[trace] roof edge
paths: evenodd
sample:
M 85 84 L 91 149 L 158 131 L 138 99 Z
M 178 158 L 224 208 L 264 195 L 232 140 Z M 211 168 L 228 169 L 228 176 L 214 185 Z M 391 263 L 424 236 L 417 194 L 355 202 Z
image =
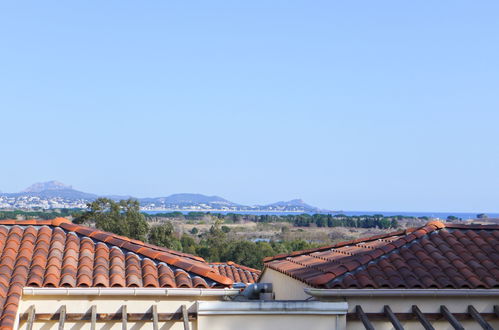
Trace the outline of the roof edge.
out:
M 499 296 L 499 289 L 330 289 L 308 288 L 304 288 L 305 293 L 310 295 L 319 299 L 323 298 L 356 297 L 370 297 L 374 296 L 391 297 L 411 297 L 418 296 L 425 297 L 448 296 L 475 297 L 473 296 Z
M 234 288 L 146 288 L 142 287 L 136 288 L 110 288 L 106 287 L 66 288 L 62 287 L 54 288 L 50 288 L 44 287 L 40 288 L 34 287 L 23 287 L 23 295 L 30 296 L 83 296 L 126 296 L 130 295 L 133 296 L 233 296 L 240 293 L 240 289 Z

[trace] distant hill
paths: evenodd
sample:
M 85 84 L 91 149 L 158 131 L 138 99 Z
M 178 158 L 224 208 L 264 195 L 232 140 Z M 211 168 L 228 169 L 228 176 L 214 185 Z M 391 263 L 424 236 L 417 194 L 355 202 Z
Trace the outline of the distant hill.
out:
M 201 194 L 189 193 L 181 193 L 164 197 L 144 198 L 138 198 L 142 207 L 148 210 L 153 210 L 157 209 L 166 210 L 195 210 L 206 211 L 215 210 L 238 211 L 260 211 L 283 212 L 318 212 L 321 210 L 309 205 L 300 199 L 296 199 L 288 201 L 281 201 L 276 203 L 265 205 L 248 206 L 235 203 L 218 196 L 209 196 Z M 99 197 L 106 197 L 114 200 L 134 198 L 130 196 L 106 195 L 102 196 L 96 194 L 83 192 L 75 189 L 71 186 L 55 180 L 46 182 L 36 183 L 18 193 L 0 193 L 0 197 L 13 198 L 17 201 L 4 201 L 2 205 L 8 205 L 11 207 L 42 207 L 54 207 L 50 205 L 55 205 L 59 208 L 66 204 L 68 208 L 88 202 L 92 201 Z M 52 199 L 64 199 L 63 205 L 59 200 L 56 204 Z M 39 200 L 35 202 L 30 202 L 31 197 L 37 197 Z
M 265 205 L 260 205 L 256 207 L 266 210 L 273 210 L 294 211 L 298 211 L 302 210 L 306 212 L 318 212 L 322 211 L 318 208 L 310 205 L 306 203 L 300 199 L 295 199 L 288 201 L 282 201 L 271 204 Z
M 72 186 L 66 185 L 58 181 L 52 180 L 54 181 L 50 181 L 41 183 L 36 183 L 30 186 L 21 192 L 22 193 L 37 193 L 49 190 L 73 190 Z
M 227 200 L 217 196 L 208 196 L 200 194 L 188 193 L 183 193 L 179 194 L 174 194 L 167 197 L 147 198 L 143 198 L 140 200 L 147 201 L 159 201 L 169 203 L 229 203 L 234 204 Z
M 140 198 L 139 200 L 143 205 L 148 204 L 153 204 L 167 208 L 184 207 L 205 205 L 216 209 L 223 207 L 237 207 L 242 206 L 235 203 L 229 201 L 223 198 L 216 196 L 208 196 L 200 194 L 186 193 L 180 194 L 174 194 L 166 197 L 150 198 Z
M 54 181 L 43 182 L 41 183 L 36 183 L 30 186 L 19 193 L 1 194 L 2 195 L 10 196 L 14 197 L 29 196 L 34 196 L 42 198 L 56 198 L 58 197 L 70 200 L 93 200 L 97 198 L 97 195 L 80 191 L 74 189 L 70 186 L 54 180 Z

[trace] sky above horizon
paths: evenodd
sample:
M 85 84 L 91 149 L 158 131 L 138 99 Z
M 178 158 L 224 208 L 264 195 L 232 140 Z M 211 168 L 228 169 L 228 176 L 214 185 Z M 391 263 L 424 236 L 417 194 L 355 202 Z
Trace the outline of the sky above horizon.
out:
M 379 1 L 342 2 L 322 1 L 178 2 L 91 1 L 79 2 L 2 2 L 0 6 L 0 92 L 1 138 L 0 191 L 7 192 L 21 191 L 32 183 L 56 179 L 83 191 L 144 197 L 189 192 L 217 195 L 242 204 L 260 204 L 298 198 L 322 208 L 343 210 L 499 212 L 499 22 L 497 1 L 425 1 L 421 2 Z

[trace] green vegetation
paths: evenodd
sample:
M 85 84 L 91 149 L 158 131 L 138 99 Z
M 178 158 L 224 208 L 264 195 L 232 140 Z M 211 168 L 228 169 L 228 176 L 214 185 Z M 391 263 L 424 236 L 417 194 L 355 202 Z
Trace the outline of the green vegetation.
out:
M 224 224 L 223 219 L 217 219 L 207 232 L 198 235 L 199 230 L 194 226 L 189 233 L 176 233 L 172 223 L 168 221 L 159 224 L 149 225 L 144 214 L 140 213 L 138 201 L 130 199 L 117 202 L 104 198 L 100 198 L 88 205 L 88 211 L 80 214 L 74 219 L 74 223 L 83 223 L 89 225 L 95 225 L 98 229 L 137 239 L 168 248 L 184 252 L 198 255 L 211 262 L 218 262 L 233 261 L 250 267 L 259 268 L 263 266 L 262 261 L 264 257 L 271 256 L 280 253 L 286 253 L 301 249 L 310 248 L 316 246 L 303 240 L 285 241 L 257 242 L 242 240 L 229 236 L 231 228 Z M 192 219 L 202 219 L 208 215 L 204 213 L 198 212 L 186 216 Z M 171 213 L 170 216 L 178 217 L 179 213 Z
M 24 211 L 20 210 L 10 211 L 0 211 L 0 220 L 13 219 L 31 219 L 29 218 L 43 219 L 47 220 L 59 217 L 68 217 L 73 214 L 77 213 L 77 210 L 69 209 L 60 209 L 62 210 L 39 211 Z
M 190 212 L 185 215 L 179 212 L 174 212 L 170 213 L 158 213 L 149 217 L 156 217 L 174 219 L 197 220 L 201 220 L 207 217 L 214 217 L 223 221 L 223 223 L 230 224 L 246 222 L 267 223 L 276 223 L 285 222 L 293 224 L 296 227 L 309 227 L 313 225 L 319 227 L 339 227 L 362 228 L 374 228 L 387 229 L 399 227 L 398 221 L 405 217 L 401 216 L 393 216 L 389 217 L 381 215 L 372 215 L 350 216 L 339 214 L 335 215 L 327 214 L 321 214 L 273 215 L 264 215 L 240 214 L 230 213 L 226 214 L 203 212 Z
M 214 262 L 222 261 L 220 262 L 231 261 L 255 268 L 261 268 L 263 265 L 263 258 L 281 253 L 287 253 L 299 250 L 317 247 L 317 244 L 310 243 L 303 240 L 283 241 L 272 241 L 268 242 L 262 241 L 257 242 L 245 240 L 241 240 L 228 236 L 228 231 L 222 229 L 226 226 L 221 226 L 221 221 L 217 221 L 205 234 L 201 235 L 199 242 L 193 245 L 197 254 L 209 261 Z M 186 236 L 185 234 L 182 239 Z
M 206 216 L 215 215 L 208 212 L 188 212 L 187 214 L 177 211 L 173 212 L 161 213 L 158 213 L 154 215 L 155 217 L 170 218 L 180 219 L 187 220 L 201 220 Z
M 149 226 L 144 215 L 140 211 L 140 206 L 138 201 L 133 199 L 123 200 L 118 202 L 105 198 L 99 198 L 93 202 L 87 204 L 88 210 L 75 218 L 72 222 L 79 223 L 85 223 L 89 224 L 94 223 L 97 228 L 106 231 L 136 239 L 146 241 L 149 229 Z
M 201 256 L 210 262 L 220 262 L 231 261 L 256 268 L 261 268 L 264 257 L 316 247 L 337 241 L 355 238 L 362 234 L 366 235 L 399 227 L 400 223 L 407 225 L 408 219 L 412 224 L 427 220 L 423 217 L 418 217 L 371 215 L 355 216 L 323 214 L 262 215 L 229 213 L 225 214 L 205 212 L 191 212 L 186 214 L 174 212 L 150 215 L 140 212 L 139 202 L 131 199 L 117 202 L 103 197 L 87 205 L 89 210 L 70 210 L 30 212 L 20 211 L 8 211 L 0 212 L 0 219 L 13 218 L 36 218 L 47 219 L 63 216 L 70 218 L 76 223 L 82 223 L 100 229 L 172 249 Z
M 148 236 L 148 242 L 155 245 L 160 246 L 166 247 L 177 250 L 182 250 L 182 246 L 180 240 L 175 237 L 174 232 L 174 226 L 169 222 L 161 224 L 152 226 L 149 231 Z
M 99 229 L 180 251 L 198 255 L 211 262 L 233 261 L 250 267 L 261 268 L 263 257 L 316 247 L 322 243 L 302 239 L 305 232 L 301 229 L 292 236 L 290 232 L 290 227 L 330 227 L 377 228 L 384 229 L 398 227 L 397 217 L 388 218 L 381 215 L 352 217 L 343 215 L 329 215 L 325 214 L 273 215 L 214 214 L 207 212 L 192 212 L 185 214 L 178 212 L 150 215 L 141 213 L 138 201 L 132 199 L 116 202 L 106 198 L 100 198 L 88 204 L 88 211 L 63 210 L 58 212 L 26 212 L 20 211 L 0 212 L 0 217 L 6 218 L 31 217 L 46 219 L 63 216 L 74 217 L 73 222 L 93 226 Z M 246 238 L 237 235 L 237 224 L 256 222 L 258 226 L 252 230 L 258 231 L 272 229 L 276 224 L 281 232 L 270 240 L 261 240 Z M 189 230 L 175 230 L 172 220 L 183 223 L 195 224 L 201 227 L 206 223 L 211 223 L 210 230 L 193 227 Z M 153 219 L 162 219 L 154 223 Z
M 318 227 L 341 227 L 364 228 L 378 228 L 382 229 L 397 228 L 398 224 L 397 217 L 386 217 L 382 215 L 346 216 L 346 215 L 315 214 L 313 215 L 304 214 L 296 216 L 285 216 L 291 219 L 296 227 L 307 227 L 314 223 Z

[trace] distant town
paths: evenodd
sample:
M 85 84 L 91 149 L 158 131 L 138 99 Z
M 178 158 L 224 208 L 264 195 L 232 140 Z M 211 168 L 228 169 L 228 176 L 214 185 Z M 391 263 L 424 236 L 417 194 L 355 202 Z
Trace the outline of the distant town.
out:
M 24 196 L 17 196 L 13 197 L 9 196 L 0 196 L 0 209 L 11 209 L 34 210 L 63 209 L 61 208 L 78 209 L 83 209 L 87 207 L 87 200 L 80 199 L 78 200 L 74 200 L 57 197 L 46 198 L 35 196 L 31 196 L 28 195 Z
M 138 198 L 142 211 L 192 211 L 215 212 L 277 212 L 302 213 L 319 212 L 326 211 L 309 205 L 298 199 L 265 205 L 248 206 L 234 203 L 218 196 L 208 196 L 200 194 L 176 194 L 165 197 L 145 198 Z M 37 183 L 32 185 L 21 192 L 15 193 L 0 193 L 0 209 L 33 210 L 68 209 L 87 209 L 87 203 L 91 202 L 99 197 L 106 197 L 113 200 L 127 199 L 131 196 L 101 196 L 76 190 L 69 186 L 57 181 L 48 181 L 50 182 Z

